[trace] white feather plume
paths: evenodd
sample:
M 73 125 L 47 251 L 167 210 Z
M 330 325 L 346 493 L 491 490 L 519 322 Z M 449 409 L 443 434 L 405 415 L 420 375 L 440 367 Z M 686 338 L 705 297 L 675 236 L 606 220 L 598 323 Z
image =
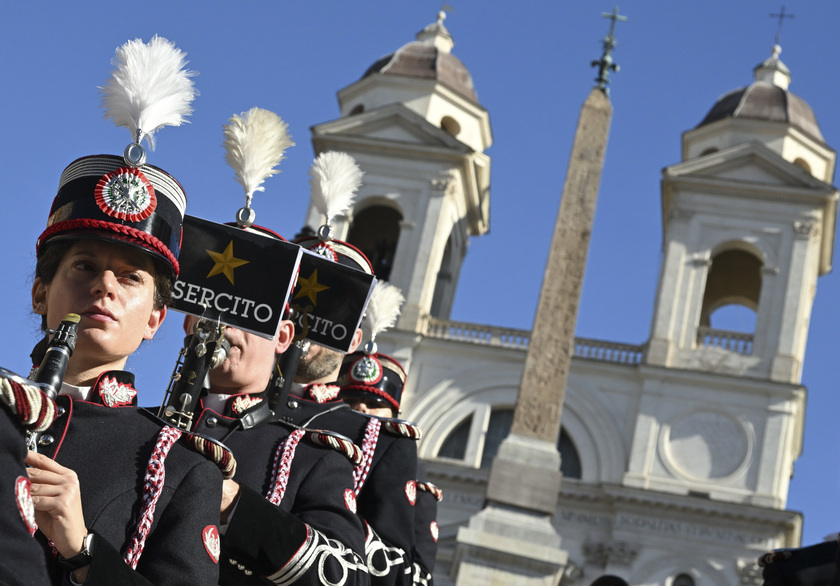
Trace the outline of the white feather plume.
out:
M 254 191 L 264 191 L 263 183 L 265 179 L 280 172 L 275 167 L 285 158 L 284 153 L 287 147 L 295 145 L 288 133 L 288 125 L 280 116 L 270 111 L 256 107 L 239 115 L 232 116 L 224 129 L 225 138 L 224 145 L 226 151 L 225 160 L 234 169 L 237 181 L 242 185 L 246 194 L 246 200 L 249 204 Z
M 129 41 L 117 49 L 112 62 L 115 68 L 104 86 L 100 87 L 104 117 L 111 120 L 119 127 L 127 127 L 132 134 L 132 140 L 139 142 L 146 138 L 150 148 L 154 149 L 154 132 L 165 126 L 180 126 L 192 111 L 191 103 L 197 94 L 192 79 L 196 72 L 186 70 L 186 54 L 165 38 L 156 35 L 146 44 L 140 39 Z
M 366 316 L 362 326 L 367 338 L 371 341 L 375 340 L 376 335 L 395 325 L 400 314 L 401 306 L 405 300 L 399 288 L 384 281 L 377 281 L 372 292 L 366 311 Z
M 311 200 L 317 210 L 325 216 L 328 225 L 335 216 L 349 209 L 352 204 L 355 193 L 361 184 L 361 180 L 363 173 L 350 155 L 342 152 L 329 151 L 321 154 L 316 158 L 310 170 Z

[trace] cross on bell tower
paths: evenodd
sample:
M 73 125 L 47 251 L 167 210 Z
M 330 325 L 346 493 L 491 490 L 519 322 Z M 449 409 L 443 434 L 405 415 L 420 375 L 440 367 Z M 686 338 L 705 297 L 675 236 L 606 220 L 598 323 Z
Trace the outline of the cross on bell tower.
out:
M 780 46 L 780 40 L 783 23 L 785 18 L 793 19 L 795 15 L 793 14 L 787 14 L 785 11 L 785 7 L 783 4 L 779 13 L 771 13 L 769 16 L 772 18 L 778 18 L 778 24 L 777 31 L 775 37 L 775 44 Z

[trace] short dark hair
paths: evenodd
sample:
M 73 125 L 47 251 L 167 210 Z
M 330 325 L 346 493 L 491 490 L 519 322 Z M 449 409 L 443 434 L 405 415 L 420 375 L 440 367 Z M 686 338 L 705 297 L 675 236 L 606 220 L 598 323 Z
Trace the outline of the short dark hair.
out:
M 40 279 L 45 284 L 50 284 L 54 278 L 62 259 L 77 240 L 71 239 L 62 239 L 50 242 L 41 248 L 35 270 L 35 277 Z M 154 284 L 154 309 L 161 309 L 172 302 L 172 290 L 174 278 L 171 268 L 162 260 L 150 255 L 154 266 L 153 272 Z M 41 324 L 42 330 L 46 330 L 46 316 L 42 316 Z

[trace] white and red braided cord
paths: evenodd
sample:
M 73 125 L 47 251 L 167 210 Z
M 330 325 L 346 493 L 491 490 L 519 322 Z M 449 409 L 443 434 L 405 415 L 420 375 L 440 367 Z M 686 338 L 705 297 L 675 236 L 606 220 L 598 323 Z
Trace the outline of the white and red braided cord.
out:
M 182 430 L 168 426 L 163 428 L 160 432 L 147 468 L 143 489 L 143 509 L 134 534 L 124 555 L 124 560 L 132 569 L 136 569 L 138 563 L 153 522 L 155 509 L 163 488 L 165 479 L 165 460 L 172 446 L 182 434 Z
M 304 429 L 297 429 L 290 434 L 287 438 L 280 443 L 276 452 L 273 466 L 272 485 L 266 497 L 271 502 L 277 506 L 282 502 L 287 487 L 291 465 L 297 445 L 305 433 Z
M 371 418 L 368 423 L 362 445 L 362 461 L 354 470 L 354 493 L 358 495 L 367 478 L 378 441 L 381 425 L 381 421 L 377 419 Z

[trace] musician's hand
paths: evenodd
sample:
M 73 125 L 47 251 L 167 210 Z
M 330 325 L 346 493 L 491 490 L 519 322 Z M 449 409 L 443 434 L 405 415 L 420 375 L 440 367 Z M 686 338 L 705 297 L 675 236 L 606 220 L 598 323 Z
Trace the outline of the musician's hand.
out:
M 229 514 L 239 495 L 240 489 L 240 485 L 232 479 L 223 480 L 223 488 L 220 515 L 221 524 L 227 524 Z
M 26 470 L 31 481 L 31 491 L 36 520 L 42 533 L 51 540 L 59 553 L 65 558 L 73 557 L 82 551 L 84 539 L 88 533 L 83 517 L 80 488 L 77 475 L 73 470 L 62 466 L 44 455 L 29 451 L 25 461 L 30 467 Z M 87 574 L 87 568 L 82 568 L 74 573 L 77 578 Z

